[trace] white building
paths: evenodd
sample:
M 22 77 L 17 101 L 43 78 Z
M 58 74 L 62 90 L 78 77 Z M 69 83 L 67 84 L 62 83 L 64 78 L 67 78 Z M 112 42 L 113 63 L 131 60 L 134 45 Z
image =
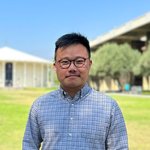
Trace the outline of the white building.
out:
M 49 76 L 50 62 L 47 60 L 19 51 L 8 47 L 2 47 L 4 48 L 0 48 L 0 87 L 43 87 L 47 87 L 49 82 Z

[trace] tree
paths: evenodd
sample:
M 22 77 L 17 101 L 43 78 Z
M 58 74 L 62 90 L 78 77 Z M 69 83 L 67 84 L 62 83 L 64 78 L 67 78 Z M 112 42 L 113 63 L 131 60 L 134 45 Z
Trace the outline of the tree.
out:
M 131 77 L 133 74 L 133 67 L 137 64 L 138 60 L 140 57 L 140 53 L 138 50 L 134 50 L 127 44 L 118 45 L 115 43 L 110 43 L 103 45 L 104 46 L 98 48 L 97 50 L 93 55 L 93 67 L 91 70 L 91 75 L 94 76 L 104 77 L 109 76 L 112 78 L 117 80 L 119 85 L 120 89 L 123 89 L 123 84 L 128 81 L 123 81 L 121 77 L 123 76 L 127 76 Z M 130 82 L 129 80 L 128 82 Z
M 150 76 L 150 45 L 147 50 L 143 53 L 137 65 L 135 66 L 134 70 L 135 74 L 140 75 L 146 76 L 146 77 Z

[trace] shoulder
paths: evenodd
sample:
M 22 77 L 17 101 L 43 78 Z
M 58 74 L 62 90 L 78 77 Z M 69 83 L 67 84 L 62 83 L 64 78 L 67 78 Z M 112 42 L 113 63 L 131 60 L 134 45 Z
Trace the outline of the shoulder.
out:
M 52 102 L 57 99 L 55 98 L 58 98 L 58 94 L 59 94 L 58 90 L 56 90 L 51 92 L 50 92 L 43 95 L 42 95 L 36 99 L 35 100 L 32 105 L 32 108 L 34 106 L 39 107 L 37 106 L 47 105 L 47 104 Z
M 97 91 L 93 89 L 92 90 L 91 95 L 93 99 L 94 100 L 108 103 L 113 103 L 115 100 L 111 97 L 105 93 L 98 91 Z
M 96 102 L 96 104 L 103 107 L 104 108 L 106 108 L 109 109 L 107 108 L 112 109 L 114 107 L 118 107 L 118 105 L 115 99 L 114 99 L 110 96 L 105 93 L 97 91 L 93 89 L 92 90 L 92 91 L 90 95 L 92 100 L 92 101 Z
M 42 115 L 43 113 L 44 112 L 48 110 L 50 106 L 52 107 L 55 102 L 56 104 L 56 100 L 58 97 L 58 90 L 54 91 L 53 91 L 40 96 L 40 97 L 37 98 L 33 103 L 30 109 L 30 117 L 32 118 Z

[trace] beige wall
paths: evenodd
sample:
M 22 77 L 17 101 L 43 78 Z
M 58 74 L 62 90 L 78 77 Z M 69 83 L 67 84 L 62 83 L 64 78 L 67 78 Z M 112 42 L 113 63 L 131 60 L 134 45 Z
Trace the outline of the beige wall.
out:
M 49 84 L 47 82 L 49 81 L 47 80 L 48 74 L 48 69 L 47 64 L 33 63 L 15 62 L 13 62 L 13 87 L 19 87 L 17 88 L 24 87 L 45 87 Z M 3 65 L 5 66 L 5 62 L 0 62 L 0 87 L 4 87 L 5 79 L 4 77 L 5 67 L 3 67 Z
M 29 87 L 33 87 L 33 77 L 34 79 L 33 74 L 33 64 L 32 63 L 28 63 L 27 65 L 26 63 L 26 85 L 24 86 Z
M 4 85 L 3 80 L 3 66 L 1 61 L 0 63 L 0 87 L 3 87 L 3 83 Z
M 143 89 L 143 90 L 148 91 L 150 90 L 150 76 L 148 77 L 143 77 L 143 87 L 142 85 Z
M 119 90 L 118 83 L 117 81 L 112 79 L 108 77 L 108 78 L 102 80 L 94 81 L 89 80 L 91 81 L 89 81 L 91 86 L 96 89 L 98 90 L 101 91 L 118 91 Z M 96 84 L 96 82 L 99 82 L 99 88 L 97 89 Z
M 48 78 L 47 73 L 48 75 L 47 65 L 45 65 L 43 69 L 43 82 L 44 86 L 47 86 L 47 80 L 50 80 L 46 78 Z
M 35 78 L 34 76 L 35 84 L 36 87 L 41 87 L 43 84 L 43 82 L 41 82 L 42 78 L 42 73 L 43 73 L 42 69 L 42 65 L 40 64 L 36 64 L 35 67 Z
M 44 65 L 40 64 L 36 63 L 37 64 L 28 63 L 26 66 L 26 87 L 43 87 L 47 86 L 47 68 L 46 66 L 48 65 L 42 64 Z
M 117 81 L 109 78 L 108 78 L 104 80 L 101 80 L 100 82 L 100 86 L 99 90 L 102 91 L 118 91 L 119 90 L 118 83 Z
M 100 83 L 99 90 L 102 91 L 118 91 L 119 90 L 118 86 L 117 81 L 113 80 L 109 78 L 108 78 L 104 80 L 95 81 Z M 142 88 L 144 91 L 150 91 L 150 76 L 148 77 L 143 77 L 143 81 Z M 90 84 L 93 88 L 98 89 L 96 87 L 96 83 L 91 81 L 90 79 Z
M 23 87 L 24 75 L 24 68 L 23 63 L 15 63 L 15 65 L 13 65 L 13 69 L 15 69 L 15 70 L 14 74 L 15 72 L 14 76 L 15 76 L 13 83 L 13 86 L 16 87 Z

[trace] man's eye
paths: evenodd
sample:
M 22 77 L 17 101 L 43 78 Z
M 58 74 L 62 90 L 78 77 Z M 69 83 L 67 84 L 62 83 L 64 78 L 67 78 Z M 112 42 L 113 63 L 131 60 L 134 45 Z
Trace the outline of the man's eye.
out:
M 84 62 L 84 60 L 82 59 L 78 59 L 77 61 L 76 59 L 76 64 L 83 64 Z
M 69 64 L 69 61 L 68 60 L 64 60 L 60 62 L 61 64 L 65 65 Z

